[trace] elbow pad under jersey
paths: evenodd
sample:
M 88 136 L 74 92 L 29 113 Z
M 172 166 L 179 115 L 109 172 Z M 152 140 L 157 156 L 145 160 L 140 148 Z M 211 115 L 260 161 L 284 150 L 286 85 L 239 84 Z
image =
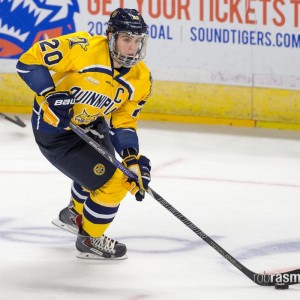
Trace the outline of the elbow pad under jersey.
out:
M 53 80 L 48 69 L 45 67 L 41 65 L 28 65 L 18 61 L 17 65 L 16 66 L 18 74 L 33 91 L 40 95 L 44 95 L 45 94 L 51 90 L 53 90 L 55 87 Z

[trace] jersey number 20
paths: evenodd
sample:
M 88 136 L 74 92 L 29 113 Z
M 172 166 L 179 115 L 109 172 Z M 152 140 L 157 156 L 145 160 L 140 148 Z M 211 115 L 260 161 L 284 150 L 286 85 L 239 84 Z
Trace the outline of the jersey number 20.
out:
M 58 48 L 60 43 L 59 42 L 57 39 L 53 39 L 50 41 L 44 41 L 39 44 L 42 51 L 43 52 L 47 52 L 49 49 L 50 47 L 50 52 L 44 54 L 43 58 L 45 63 L 50 66 L 58 63 L 63 57 L 62 52 L 58 50 L 54 50 Z

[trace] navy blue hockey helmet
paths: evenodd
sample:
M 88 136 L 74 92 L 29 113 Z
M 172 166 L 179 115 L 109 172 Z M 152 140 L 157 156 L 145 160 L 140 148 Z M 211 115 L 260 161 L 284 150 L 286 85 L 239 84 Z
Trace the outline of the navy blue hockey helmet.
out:
M 147 32 L 148 27 L 140 13 L 135 9 L 122 8 L 118 8 L 111 13 L 110 18 L 107 24 L 107 32 L 115 33 L 116 32 L 130 32 L 136 34 L 148 33 Z
M 110 53 L 113 59 L 122 66 L 127 67 L 131 67 L 135 65 L 140 61 L 144 59 L 146 55 L 146 49 L 148 37 L 148 27 L 143 18 L 137 10 L 133 9 L 119 8 L 111 13 L 110 18 L 107 25 L 107 32 Z M 116 42 L 120 34 L 125 34 L 130 38 L 134 39 L 138 39 L 139 45 L 137 51 L 134 55 L 124 55 L 117 49 Z

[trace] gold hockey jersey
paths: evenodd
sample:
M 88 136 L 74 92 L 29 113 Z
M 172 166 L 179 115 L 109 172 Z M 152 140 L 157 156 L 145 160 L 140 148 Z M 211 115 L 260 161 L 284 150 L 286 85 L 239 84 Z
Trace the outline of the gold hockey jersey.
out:
M 73 107 L 74 115 L 71 121 L 79 125 L 87 125 L 100 117 L 111 114 L 111 126 L 116 129 L 121 128 L 132 128 L 136 130 L 139 113 L 142 107 L 151 93 L 152 80 L 150 72 L 145 63 L 141 62 L 130 68 L 121 68 L 120 72 L 113 68 L 113 64 L 110 57 L 107 38 L 103 36 L 91 36 L 85 32 L 79 32 L 52 39 L 42 41 L 37 43 L 21 56 L 18 70 L 19 74 L 26 74 L 31 67 L 39 65 L 50 70 L 53 82 L 57 91 L 63 91 L 67 90 L 71 91 L 75 98 L 75 103 Z M 43 110 L 44 97 L 37 94 L 32 118 L 36 118 L 36 125 L 37 129 L 41 126 Z M 41 75 L 40 78 L 31 78 L 32 87 L 37 93 L 42 94 L 38 81 L 43 82 Z M 44 92 L 54 87 L 50 85 L 43 90 Z

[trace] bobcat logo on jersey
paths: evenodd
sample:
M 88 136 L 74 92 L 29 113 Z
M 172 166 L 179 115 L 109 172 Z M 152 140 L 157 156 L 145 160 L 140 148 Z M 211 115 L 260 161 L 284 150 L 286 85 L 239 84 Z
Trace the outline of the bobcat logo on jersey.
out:
M 19 58 L 21 54 L 28 50 L 33 44 L 39 41 L 75 32 L 74 14 L 79 12 L 78 0 L 67 0 L 63 1 L 59 0 L 0 0 L 0 58 Z
M 82 114 L 77 115 L 75 118 L 76 121 L 84 124 L 88 124 L 96 120 L 99 114 L 94 115 L 90 115 L 87 113 L 85 109 L 84 109 Z
M 79 37 L 80 36 L 76 37 L 73 37 L 68 39 L 69 43 L 70 50 L 73 46 L 78 45 L 80 45 L 82 49 L 86 50 L 85 51 L 89 50 L 87 48 L 87 46 L 89 46 L 88 40 L 85 38 Z

